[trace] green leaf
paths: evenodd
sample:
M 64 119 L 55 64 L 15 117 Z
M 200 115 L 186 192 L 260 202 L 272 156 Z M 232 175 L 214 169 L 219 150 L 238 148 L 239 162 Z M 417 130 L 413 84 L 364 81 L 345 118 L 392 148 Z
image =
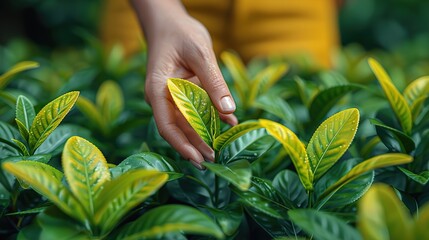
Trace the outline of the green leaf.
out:
M 25 127 L 25 129 L 29 130 L 34 119 L 36 114 L 33 105 L 29 99 L 22 95 L 20 95 L 17 100 L 16 107 L 16 119 L 20 121 Z
M 327 197 L 333 194 L 337 191 L 344 185 L 355 179 L 366 172 L 379 168 L 390 166 L 399 165 L 411 162 L 413 158 L 409 155 L 398 153 L 389 153 L 385 154 L 379 155 L 362 162 L 354 167 L 346 174 L 340 179 L 321 194 L 320 199 Z
M 314 121 L 318 121 L 324 118 L 329 111 L 330 111 L 332 107 L 336 105 L 342 97 L 351 92 L 362 88 L 360 87 L 362 86 L 349 84 L 350 85 L 344 85 L 331 87 L 327 89 L 322 90 L 315 96 L 311 102 L 309 110 L 310 118 Z
M 231 74 L 234 83 L 234 87 L 239 95 L 240 100 L 245 101 L 246 97 L 247 98 L 246 94 L 248 94 L 248 86 L 250 82 L 250 80 L 247 74 L 246 69 L 243 63 L 237 54 L 231 52 L 225 51 L 223 52 L 222 52 L 220 57 L 227 68 Z
M 203 89 L 192 83 L 188 81 L 182 79 L 174 78 L 168 78 L 168 87 L 173 99 L 177 106 L 180 111 L 189 123 L 202 139 L 211 147 L 214 139 L 212 127 L 213 125 L 212 120 L 218 118 L 216 110 L 215 113 L 215 117 L 212 116 L 212 109 L 213 105 L 207 93 Z
M 65 176 L 71 191 L 87 212 L 89 217 L 95 215 L 95 200 L 103 188 L 104 183 L 110 180 L 110 173 L 105 158 L 98 148 L 88 141 L 80 137 L 75 136 L 70 138 L 65 145 L 62 156 L 62 164 Z
M 359 202 L 358 211 L 358 220 L 357 225 L 364 239 L 397 240 L 408 239 L 412 239 L 412 220 L 406 208 L 393 191 L 390 186 L 380 184 L 376 184 L 370 188 L 370 189 Z
M 419 98 L 415 100 L 411 106 L 411 110 L 413 119 L 413 122 L 416 123 L 419 116 L 422 111 L 422 107 L 423 108 L 425 103 L 428 98 L 429 100 L 429 95 L 427 95 L 425 96 L 419 97 Z
M 391 127 L 386 125 L 380 121 L 376 119 L 370 119 L 370 123 L 376 126 L 377 134 L 385 145 L 390 149 L 395 149 L 392 140 L 396 141 L 396 142 L 399 146 L 399 150 L 402 152 L 408 153 L 412 152 L 415 148 L 416 146 L 414 140 L 403 132 Z
M 166 174 L 151 170 L 138 169 L 136 170 L 129 171 L 117 178 L 104 184 L 103 188 L 98 196 L 95 200 L 96 205 L 95 206 L 96 212 L 94 219 L 95 224 L 100 227 L 102 233 L 108 233 L 122 218 L 125 214 L 155 192 L 167 181 L 168 175 Z
M 107 127 L 106 123 L 107 123 L 104 119 L 101 113 L 93 103 L 88 99 L 80 95 L 76 103 L 77 108 L 81 111 L 83 115 L 89 119 L 94 125 L 99 127 L 102 131 L 104 133 L 108 132 L 107 131 Z
M 211 117 L 211 127 L 210 125 L 211 135 L 213 139 L 215 139 L 219 136 L 220 132 L 220 119 L 217 111 L 215 107 L 213 106 L 210 107 Z
M 290 170 L 281 170 L 275 177 L 273 181 L 273 185 L 277 190 L 284 198 L 289 200 L 295 204 L 299 208 L 306 207 L 308 202 L 308 196 L 305 190 L 301 184 L 300 184 L 298 175 L 294 172 Z
M 232 184 L 241 190 L 246 191 L 250 186 L 252 174 L 250 164 L 247 160 L 238 160 L 227 165 L 215 164 L 217 163 L 204 162 L 201 164 L 211 171 L 213 171 L 216 175 L 225 179 Z
M 393 84 L 390 78 L 381 65 L 374 59 L 370 58 L 368 61 L 370 66 L 377 78 L 379 82 L 382 87 L 385 94 L 402 127 L 403 131 L 408 135 L 412 134 L 411 133 L 412 127 L 412 118 L 411 111 L 405 99 L 399 92 Z
M 289 67 L 287 64 L 282 63 L 271 65 L 259 72 L 251 82 L 251 86 L 250 88 L 249 95 L 245 98 L 249 105 L 253 103 L 257 98 L 259 96 L 267 92 L 287 71 Z
M 11 78 L 18 73 L 23 71 L 39 67 L 39 65 L 37 62 L 29 61 L 24 61 L 18 63 L 8 70 L 7 72 L 0 75 L 0 89 L 4 88 L 8 83 Z
M 21 152 L 24 156 L 28 156 L 30 155 L 25 144 L 20 141 L 16 139 L 12 139 L 13 142 L 18 146 L 21 151 Z
M 427 225 L 429 221 L 429 204 L 427 203 L 419 209 L 419 213 L 415 216 L 415 222 L 413 231 L 414 233 L 414 239 L 428 239 L 429 237 L 429 230 L 427 226 Z
M 293 110 L 289 104 L 283 99 L 277 95 L 271 95 L 267 94 L 260 97 L 254 102 L 254 107 L 261 109 L 269 113 L 270 113 L 279 118 L 287 123 L 291 124 L 295 124 L 296 120 L 295 114 Z
M 425 171 L 421 172 L 418 174 L 412 172 L 407 169 L 400 167 L 398 167 L 401 171 L 411 179 L 416 182 L 420 183 L 422 185 L 426 185 L 429 181 L 429 171 Z
M 313 180 L 314 176 L 310 166 L 309 160 L 304 145 L 292 131 L 284 126 L 278 123 L 269 120 L 261 119 L 260 122 L 262 126 L 266 128 L 269 134 L 273 136 L 276 140 L 280 142 L 289 155 L 296 169 L 301 182 L 306 190 L 313 190 Z
M 231 142 L 235 140 L 248 132 L 262 127 L 258 121 L 247 121 L 234 126 L 223 133 L 217 137 L 214 141 L 213 145 L 214 149 L 218 151 L 222 149 L 228 145 Z
M 167 173 L 169 177 L 169 181 L 177 179 L 183 176 L 183 174 L 180 169 L 178 165 L 172 160 L 168 158 L 155 153 L 149 152 L 145 152 L 132 155 L 127 158 L 114 168 L 111 169 L 114 179 L 124 173 L 134 169 L 138 169 L 157 170 L 157 171 Z
M 265 153 L 275 144 L 276 140 L 268 134 L 265 129 L 261 128 L 262 129 L 258 129 L 250 131 L 231 142 L 222 149 L 219 155 L 218 162 L 225 164 L 236 160 L 243 159 L 249 160 L 247 161 L 252 162 L 258 159 Z
M 344 110 L 330 117 L 319 126 L 313 135 L 307 147 L 307 153 L 310 160 L 312 170 L 314 174 L 314 181 L 316 181 L 337 162 L 346 151 L 352 142 L 357 131 L 359 120 L 359 111 L 355 107 L 350 109 Z
M 207 216 L 195 209 L 191 207 L 183 205 L 173 205 L 173 204 L 155 208 L 149 211 L 135 221 L 127 225 L 122 229 L 116 239 L 130 240 L 145 239 L 161 239 L 165 234 L 172 233 L 187 233 L 196 234 L 215 237 L 219 239 L 223 238 L 223 234 L 220 228 Z
M 39 207 L 30 209 L 17 212 L 11 212 L 13 213 L 4 214 L 7 216 L 21 216 L 34 214 L 38 214 L 42 212 L 49 207 L 46 206 L 44 207 Z
M 244 215 L 244 214 L 243 210 L 241 206 L 238 202 L 233 202 L 224 208 L 220 209 L 216 208 L 205 207 L 202 209 L 204 209 L 210 212 L 210 213 L 216 221 L 217 223 L 221 228 L 223 232 L 226 236 L 232 236 L 239 231 L 240 223 L 241 225 Z
M 403 93 L 403 95 L 407 101 L 410 106 L 414 104 L 416 100 L 428 94 L 429 94 L 429 76 L 424 76 L 415 80 L 408 85 L 405 89 Z
M 61 122 L 73 106 L 79 95 L 79 92 L 69 92 L 59 97 L 52 101 L 42 108 L 36 116 L 33 122 L 29 131 L 29 143 L 32 153 L 39 147 Z
M 86 220 L 86 215 L 83 208 L 75 198 L 61 182 L 63 175 L 61 172 L 46 164 L 34 161 L 22 161 L 18 162 L 3 162 L 2 168 L 23 181 L 40 194 L 47 198 L 67 214 L 72 217 L 81 221 Z
M 19 132 L 22 138 L 26 140 L 27 141 L 28 141 L 29 135 L 28 129 L 25 126 L 21 121 L 15 118 L 15 121 L 18 127 Z
M 118 119 L 123 110 L 124 104 L 123 95 L 122 91 L 120 87 L 116 82 L 112 81 L 105 81 L 100 87 L 97 93 L 96 100 L 96 105 L 100 112 L 103 117 L 104 121 L 105 121 L 111 125 Z
M 345 239 L 352 240 L 358 240 L 362 239 L 358 231 L 349 225 L 344 222 L 343 220 L 324 212 L 319 211 L 312 209 L 296 209 L 288 211 L 288 214 L 292 221 L 304 230 L 309 236 L 313 236 L 317 239 L 326 240 L 341 240 Z
M 20 134 L 14 127 L 7 123 L 3 122 L 0 121 L 0 150 L 1 148 L 0 155 L 0 159 L 12 156 L 18 156 L 19 154 L 20 149 L 12 142 L 12 139 L 16 139 L 19 138 Z

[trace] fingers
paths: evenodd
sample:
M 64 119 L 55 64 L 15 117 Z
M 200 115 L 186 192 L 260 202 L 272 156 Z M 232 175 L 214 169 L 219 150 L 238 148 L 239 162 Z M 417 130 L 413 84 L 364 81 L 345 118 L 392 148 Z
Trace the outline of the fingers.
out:
M 234 126 L 238 124 L 238 120 L 236 116 L 233 114 L 225 114 L 219 113 L 219 116 L 222 121 L 230 125 L 230 126 Z
M 236 106 L 228 87 L 223 78 L 219 68 L 217 64 L 215 56 L 211 48 L 207 47 L 204 47 L 204 44 L 198 46 L 196 44 L 191 46 L 187 49 L 185 57 L 188 59 L 188 64 L 191 69 L 199 79 L 203 87 L 209 95 L 213 103 L 220 113 L 225 114 L 229 114 L 235 112 Z

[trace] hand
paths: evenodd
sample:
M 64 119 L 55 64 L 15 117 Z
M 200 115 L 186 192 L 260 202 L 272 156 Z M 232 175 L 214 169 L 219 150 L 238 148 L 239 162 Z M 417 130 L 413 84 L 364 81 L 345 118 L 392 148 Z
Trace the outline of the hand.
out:
M 235 110 L 235 103 L 222 76 L 212 49 L 211 39 L 207 30 L 203 25 L 188 15 L 179 1 L 175 0 L 152 1 L 140 0 L 134 0 L 133 3 L 142 25 L 148 45 L 148 61 L 145 91 L 146 100 L 152 107 L 156 124 L 160 134 L 168 143 L 180 153 L 183 158 L 187 159 L 197 168 L 202 169 L 201 163 L 205 160 L 214 161 L 214 151 L 198 136 L 175 106 L 167 87 L 167 78 L 172 77 L 183 78 L 193 82 L 202 87 L 207 91 L 213 103 L 219 112 L 221 119 L 232 126 L 238 123 L 236 117 L 232 114 Z

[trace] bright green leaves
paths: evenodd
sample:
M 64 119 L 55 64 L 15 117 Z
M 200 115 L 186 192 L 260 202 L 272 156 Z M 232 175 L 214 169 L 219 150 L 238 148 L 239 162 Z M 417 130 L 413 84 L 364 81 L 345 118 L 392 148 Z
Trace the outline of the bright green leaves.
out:
M 28 131 L 30 128 L 32 124 L 36 114 L 32 103 L 31 103 L 29 99 L 24 96 L 20 95 L 17 99 L 16 108 L 16 119 L 17 123 L 18 121 L 24 126 L 27 131 L 27 135 L 28 135 Z
M 242 136 L 248 132 L 258 128 L 262 127 L 258 121 L 249 121 L 237 125 L 229 129 L 225 132 L 218 136 L 215 140 L 213 146 L 215 150 L 220 150 L 226 146 L 233 141 L 237 139 Z
M 219 135 L 220 123 L 217 111 L 211 102 L 210 98 L 205 91 L 196 85 L 186 80 L 175 78 L 170 78 L 168 81 L 168 87 L 175 103 L 180 111 L 189 123 L 202 139 L 210 146 L 212 146 L 214 139 Z
M 118 239 L 130 240 L 143 239 L 163 239 L 169 234 L 180 234 L 187 233 L 204 235 L 209 236 L 213 236 L 219 239 L 223 238 L 222 230 L 208 217 L 194 208 L 182 205 L 167 205 L 150 210 L 141 217 L 132 223 L 125 225 L 120 234 L 115 238 Z
M 35 117 L 31 126 L 29 130 L 29 145 L 32 153 L 41 145 L 52 132 L 60 123 L 73 106 L 79 95 L 79 92 L 74 91 L 65 94 L 61 96 L 44 106 Z
M 310 160 L 311 168 L 314 174 L 314 180 L 317 181 L 332 165 L 336 163 L 339 158 L 344 154 L 352 142 L 358 127 L 359 119 L 359 111 L 353 108 L 342 111 L 330 117 L 319 126 L 313 135 L 307 147 L 307 153 Z
M 402 127 L 403 131 L 407 134 L 411 134 L 412 126 L 412 118 L 411 111 L 405 99 L 393 84 L 390 78 L 386 72 L 380 64 L 374 59 L 370 58 L 368 61 L 370 66 L 377 78 L 380 84 L 381 85 L 386 96 Z
M 299 177 L 306 190 L 313 190 L 313 181 L 314 175 L 311 169 L 308 157 L 303 143 L 299 139 L 291 130 L 280 124 L 269 120 L 260 119 L 260 123 L 263 127 L 267 129 L 268 133 L 271 135 L 281 143 L 289 155 L 295 167 Z
M 250 186 L 252 174 L 249 161 L 244 160 L 237 160 L 239 161 L 232 162 L 227 165 L 215 164 L 216 163 L 203 162 L 203 166 L 215 173 L 217 175 L 227 180 L 241 190 L 246 191 Z
M 62 156 L 62 163 L 67 181 L 68 181 L 71 191 L 78 199 L 87 212 L 91 215 L 95 213 L 95 199 L 102 189 L 105 182 L 110 180 L 110 173 L 105 158 L 98 148 L 93 145 L 93 144 L 82 138 L 76 137 L 71 137 L 66 143 Z
M 0 74 L 0 89 L 4 88 L 8 83 L 11 78 L 18 73 L 27 70 L 36 68 L 40 65 L 36 62 L 30 61 L 24 61 L 19 63 L 18 63 L 15 65 L 5 73 L 4 72 L 1 76 Z

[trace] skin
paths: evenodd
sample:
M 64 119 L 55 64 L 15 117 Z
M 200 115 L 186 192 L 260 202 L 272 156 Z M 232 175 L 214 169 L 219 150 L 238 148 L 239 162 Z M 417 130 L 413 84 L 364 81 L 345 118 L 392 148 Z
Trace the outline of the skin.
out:
M 207 91 L 213 103 L 219 112 L 221 119 L 231 125 L 237 125 L 237 118 L 232 114 L 235 110 L 235 103 L 219 69 L 212 47 L 211 39 L 207 30 L 203 25 L 188 14 L 180 1 L 176 0 L 131 0 L 137 14 L 148 45 L 148 61 L 145 88 L 146 101 L 152 106 L 155 121 L 160 134 L 182 157 L 188 160 L 199 169 L 203 169 L 201 163 L 206 160 L 211 161 L 215 160 L 214 152 L 197 134 L 191 127 L 175 106 L 167 87 L 167 79 L 173 77 L 187 79 L 197 84 Z

